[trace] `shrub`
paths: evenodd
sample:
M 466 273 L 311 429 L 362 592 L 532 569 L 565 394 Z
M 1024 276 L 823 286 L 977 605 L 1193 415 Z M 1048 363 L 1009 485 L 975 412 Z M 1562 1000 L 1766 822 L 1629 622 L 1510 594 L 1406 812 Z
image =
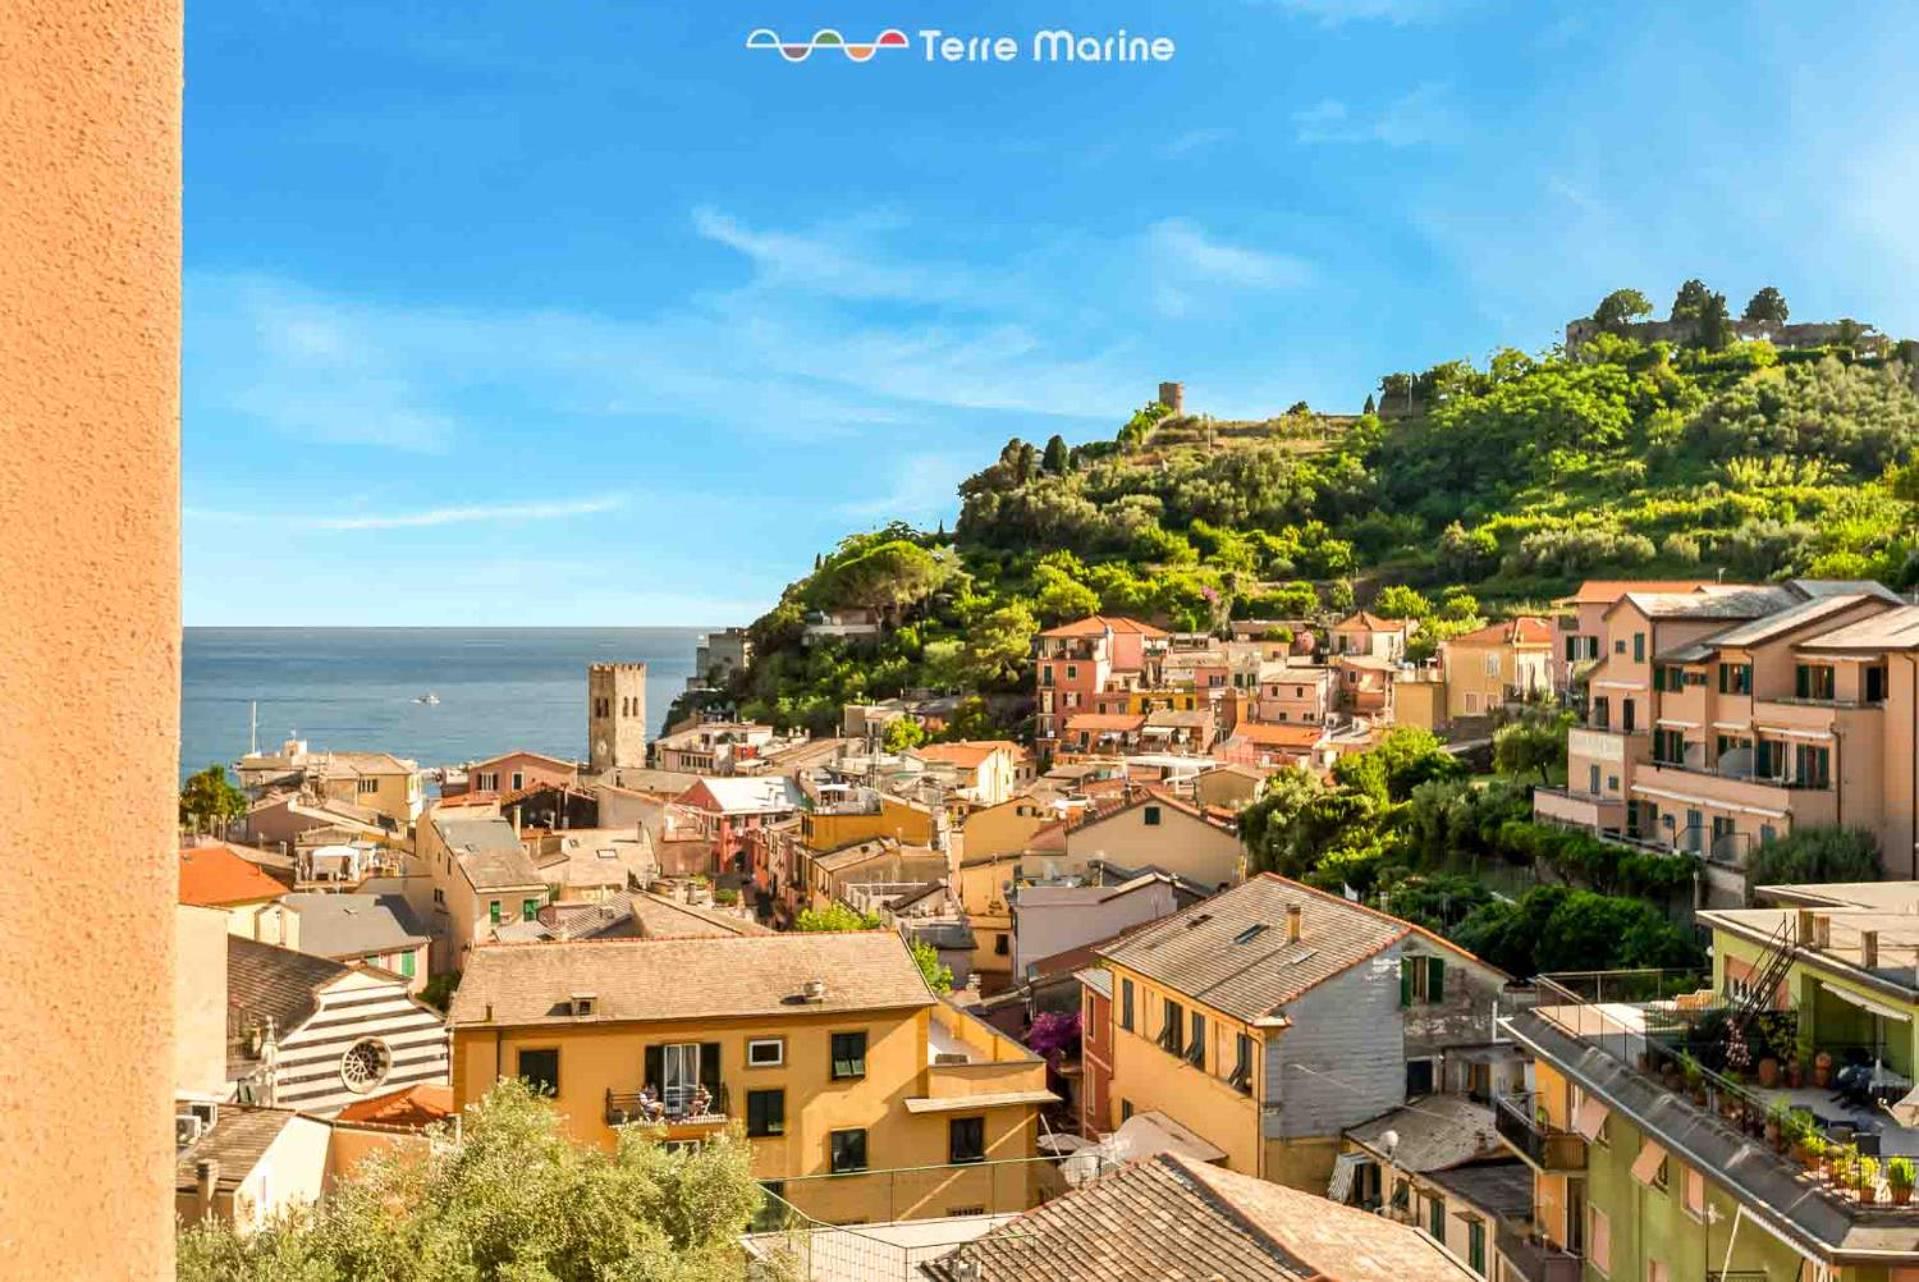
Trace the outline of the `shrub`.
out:
M 1883 875 L 1877 839 L 1868 829 L 1859 828 L 1818 827 L 1798 829 L 1784 837 L 1760 846 L 1747 858 L 1746 879 L 1749 899 L 1755 887 L 1772 884 L 1878 881 Z

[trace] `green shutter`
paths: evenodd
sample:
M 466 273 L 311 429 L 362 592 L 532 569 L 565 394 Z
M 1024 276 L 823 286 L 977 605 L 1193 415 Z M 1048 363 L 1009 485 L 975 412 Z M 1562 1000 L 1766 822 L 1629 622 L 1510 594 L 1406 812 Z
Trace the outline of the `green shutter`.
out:
M 1403 957 L 1400 960 L 1400 1007 L 1409 1008 L 1412 1003 L 1413 988 L 1412 971 L 1412 959 Z
M 415 977 L 416 971 L 416 958 L 413 952 L 409 951 L 401 954 L 400 972 L 403 977 L 410 978 Z
M 1798 665 L 1795 669 L 1795 682 L 1796 698 L 1808 698 L 1810 689 L 1810 669 L 1804 665 Z
M 655 1045 L 644 1048 L 644 1085 L 658 1091 L 663 1089 L 663 1059 L 661 1046 Z
M 1428 987 L 1427 998 L 1429 1003 L 1439 1003 L 1443 997 L 1444 973 L 1444 963 L 1441 958 L 1433 957 L 1428 959 Z

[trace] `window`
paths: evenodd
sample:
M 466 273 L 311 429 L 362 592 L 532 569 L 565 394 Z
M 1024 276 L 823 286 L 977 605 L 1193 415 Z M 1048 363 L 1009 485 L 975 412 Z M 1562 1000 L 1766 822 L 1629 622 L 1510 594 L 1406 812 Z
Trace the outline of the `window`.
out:
M 1887 669 L 1879 667 L 1869 667 L 1864 670 L 1864 698 L 1866 702 L 1876 703 L 1885 701 L 1887 697 Z
M 1009 936 L 1002 932 L 995 935 L 995 955 L 1000 956 L 1007 956 L 1010 952 Z
M 1122 1098 L 1120 1101 L 1120 1115 L 1122 1123 L 1132 1117 L 1134 1112 L 1133 1107 L 1130 1101 Z
M 779 1089 L 765 1090 L 748 1090 L 746 1099 L 747 1111 L 746 1134 L 750 1137 L 778 1136 L 784 1134 L 784 1091 Z
M 1830 748 L 1802 744 L 1794 746 L 1795 780 L 1800 786 L 1824 788 L 1830 785 Z
M 1146 826 L 1158 826 L 1161 822 L 1161 807 L 1154 805 L 1149 805 L 1144 808 L 1144 822 Z
M 1645 658 L 1645 633 L 1635 633 L 1632 638 L 1633 646 L 1633 662 L 1643 662 Z
M 1656 764 L 1683 764 L 1685 756 L 1685 740 L 1683 731 L 1674 729 L 1657 729 L 1654 733 L 1653 757 Z
M 1251 1094 L 1251 1084 L 1253 1053 L 1253 1041 L 1247 1034 L 1236 1034 L 1235 1065 L 1232 1073 L 1227 1083 L 1243 1093 Z
M 1066 668 L 1066 676 L 1069 680 L 1077 678 L 1077 670 L 1076 665 L 1069 664 Z
M 1682 1203 L 1686 1211 L 1696 1219 L 1704 1220 L 1706 1207 L 1704 1179 L 1700 1171 L 1687 1166 L 1683 1171 L 1682 1194 Z
M 1120 982 L 1120 1024 L 1122 1029 L 1132 1031 L 1134 1027 L 1134 984 L 1131 979 L 1122 978 Z
M 1588 1259 L 1592 1266 L 1603 1275 L 1610 1276 L 1610 1222 L 1605 1212 L 1588 1204 Z
M 1834 670 L 1832 666 L 1801 664 L 1795 666 L 1795 695 L 1801 699 L 1828 701 L 1834 699 Z
M 1445 1202 L 1443 1198 L 1428 1197 L 1428 1231 L 1435 1240 L 1445 1242 Z
M 836 1079 L 863 1078 L 866 1074 L 867 1033 L 861 1032 L 832 1033 L 831 1038 L 831 1078 Z
M 519 1049 L 517 1056 L 517 1075 L 539 1093 L 557 1097 L 559 1084 L 559 1048 Z
M 1626 641 L 1622 638 L 1614 641 L 1614 653 L 1623 655 L 1626 651 Z
M 836 1130 L 830 1133 L 830 1170 L 834 1174 L 864 1171 L 868 1166 L 867 1143 L 867 1132 L 863 1129 Z
M 1197 1011 L 1191 1013 L 1191 1029 L 1189 1041 L 1185 1056 L 1188 1062 L 1202 1069 L 1206 1067 L 1206 1024 L 1205 1017 Z
M 1589 794 L 1597 795 L 1600 791 L 1601 777 L 1601 768 L 1596 764 L 1591 764 L 1589 768 Z
M 530 898 L 522 900 L 521 913 L 521 921 L 530 922 L 537 919 L 541 901 L 537 898 Z
M 513 790 L 518 790 L 524 787 L 524 777 L 523 772 L 515 771 L 511 777 L 511 786 Z
M 1609 728 L 1610 722 L 1610 700 L 1608 696 L 1595 696 L 1592 701 L 1590 725 L 1594 728 L 1603 730 Z
M 746 1063 L 749 1068 L 782 1066 L 784 1060 L 784 1039 L 773 1038 L 771 1039 L 750 1039 L 746 1046 Z
M 1720 663 L 1718 667 L 1718 688 L 1720 693 L 1737 694 L 1750 694 L 1752 687 L 1752 667 L 1750 663 Z
M 491 924 L 498 925 L 503 922 L 502 901 L 494 900 L 489 902 L 489 916 Z
M 363 778 L 356 781 L 356 795 L 376 794 L 379 790 L 379 780 Z
M 1183 1050 L 1184 1017 L 1185 1013 L 1180 1004 L 1169 998 L 1164 1000 L 1162 1027 L 1158 1044 L 1164 1049 L 1176 1055 L 1181 1054 Z
M 1401 957 L 1401 1007 L 1410 1007 L 1416 1004 L 1436 1004 L 1443 1000 L 1444 986 L 1444 962 L 1439 957 Z
M 985 1155 L 984 1117 L 953 1118 L 949 1122 L 949 1162 L 956 1164 L 984 1161 Z
M 1476 1219 L 1468 1223 L 1468 1265 L 1474 1272 L 1484 1276 L 1486 1272 L 1486 1244 L 1484 1223 Z
M 985 1214 L 985 1206 L 980 1204 L 946 1208 L 945 1214 L 951 1218 L 981 1216 Z
M 1405 1093 L 1408 1099 L 1431 1094 L 1434 1089 L 1434 1062 L 1430 1057 L 1406 1060 Z
M 370 1092 L 384 1081 L 392 1065 L 391 1054 L 383 1041 L 370 1037 L 361 1039 L 348 1048 L 342 1057 L 339 1071 L 343 1082 L 349 1090 L 363 1094 Z

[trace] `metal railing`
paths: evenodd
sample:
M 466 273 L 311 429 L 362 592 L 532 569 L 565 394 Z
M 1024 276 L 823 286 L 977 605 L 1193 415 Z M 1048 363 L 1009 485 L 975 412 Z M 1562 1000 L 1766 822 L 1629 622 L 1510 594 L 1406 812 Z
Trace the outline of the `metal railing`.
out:
M 1503 1222 L 1495 1233 L 1495 1249 L 1509 1264 L 1510 1270 L 1530 1282 L 1583 1282 L 1583 1261 L 1580 1255 L 1546 1241 L 1541 1237 L 1530 1237 Z
M 730 1120 L 728 1087 L 722 1083 L 712 1090 L 703 1110 L 698 1108 L 699 1099 L 694 1088 L 670 1088 L 662 1094 L 657 1093 L 649 1097 L 646 1091 L 622 1092 L 607 1090 L 605 1101 L 605 1121 L 610 1126 L 633 1124 L 720 1125 Z
M 1587 1160 L 1586 1143 L 1582 1136 L 1552 1126 L 1544 1120 L 1535 1095 L 1528 1093 L 1498 1096 L 1494 1113 L 1495 1131 L 1533 1165 L 1543 1170 L 1551 1172 L 1585 1169 Z

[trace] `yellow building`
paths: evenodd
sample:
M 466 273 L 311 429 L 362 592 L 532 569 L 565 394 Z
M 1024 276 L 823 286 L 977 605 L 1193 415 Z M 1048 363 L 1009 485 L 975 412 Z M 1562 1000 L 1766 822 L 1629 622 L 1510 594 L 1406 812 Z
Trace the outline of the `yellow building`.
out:
M 508 923 L 533 921 L 552 894 L 510 823 L 493 813 L 472 817 L 471 806 L 431 811 L 419 828 L 414 870 L 422 875 L 408 877 L 405 882 L 409 905 L 433 937 L 431 967 L 434 972 L 463 969 L 473 945 L 492 939 L 494 928 Z
M 1510 701 L 1545 695 L 1552 690 L 1553 633 L 1546 619 L 1523 616 L 1455 636 L 1439 644 L 1444 681 L 1447 719 L 1489 714 Z
M 855 800 L 817 803 L 800 812 L 801 840 L 815 851 L 831 851 L 859 842 L 888 838 L 909 845 L 927 846 L 933 842 L 935 818 L 929 807 L 868 789 L 865 796 Z
M 1490 1040 L 1497 1003 L 1508 977 L 1435 935 L 1403 921 L 1271 874 L 1263 874 L 1097 950 L 1112 975 L 1110 1130 L 1136 1113 L 1159 1112 L 1221 1149 L 1228 1168 L 1299 1188 L 1324 1192 L 1346 1129 L 1405 1105 L 1409 1096 L 1440 1090 L 1445 1053 Z
M 1057 820 L 1058 816 L 1044 803 L 1029 794 L 1015 796 L 1000 804 L 970 810 L 959 824 L 960 850 L 964 861 L 1021 851 L 1040 829 Z
M 455 1104 L 471 1104 L 502 1076 L 519 1075 L 550 1089 L 574 1137 L 610 1146 L 617 1126 L 656 1117 L 668 1140 L 695 1140 L 729 1126 L 741 1127 L 754 1149 L 755 1175 L 809 1215 L 837 1223 L 1023 1210 L 1036 1202 L 1036 1110 L 1055 1098 L 1045 1088 L 1045 1062 L 994 1029 L 934 997 L 897 934 L 878 931 L 483 947 L 474 951 L 450 1012 Z

